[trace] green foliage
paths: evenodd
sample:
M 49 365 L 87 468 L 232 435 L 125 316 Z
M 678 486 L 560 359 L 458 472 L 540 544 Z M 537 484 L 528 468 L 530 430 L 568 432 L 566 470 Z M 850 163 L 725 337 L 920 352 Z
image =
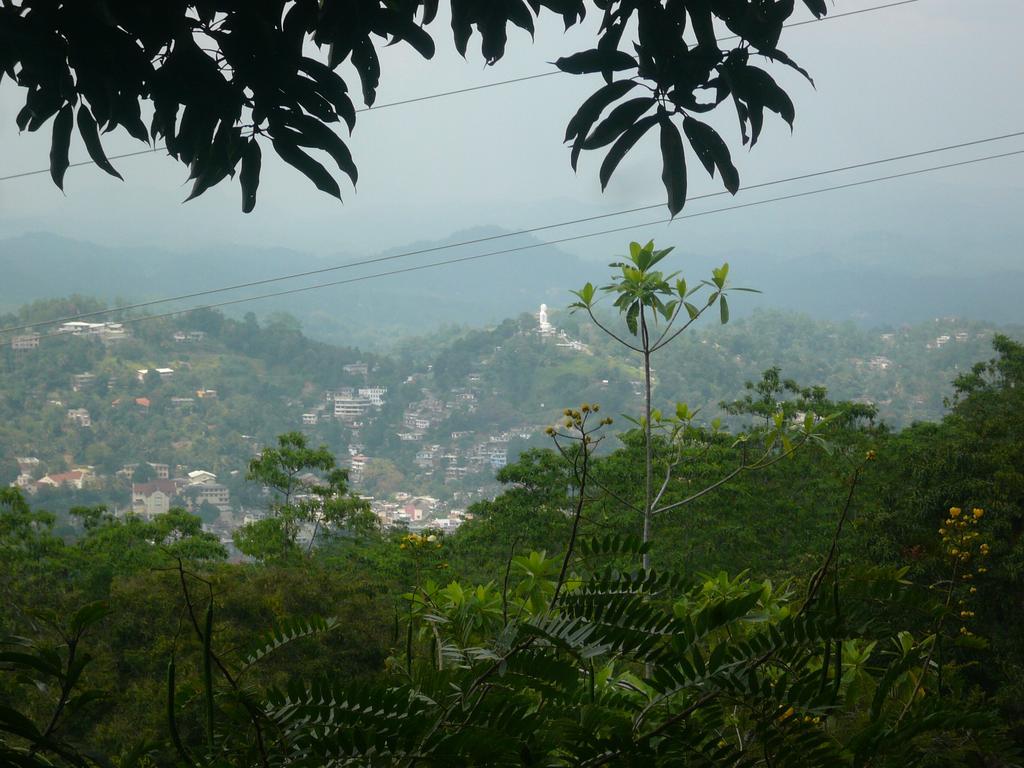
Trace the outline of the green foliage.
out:
M 951 508 L 983 509 L 986 546 L 992 550 L 981 572 L 966 573 L 977 593 L 958 596 L 969 601 L 963 608 L 973 613 L 967 627 L 977 642 L 961 642 L 946 652 L 967 669 L 969 679 L 994 695 L 1018 734 L 1024 733 L 1024 671 L 1020 660 L 1024 657 L 1023 630 L 1016 607 L 1024 597 L 1024 547 L 1020 533 L 1024 528 L 1024 484 L 1020 468 L 1024 465 L 1021 443 L 1024 346 L 1004 336 L 996 336 L 992 342 L 997 356 L 957 378 L 952 412 L 940 424 L 919 424 L 878 443 L 879 472 L 868 490 L 876 501 L 867 508 L 856 530 L 864 557 L 882 562 L 904 564 L 924 583 L 945 584 L 950 579 L 949 556 L 939 531 L 953 528 L 946 524 Z M 919 625 L 932 619 L 923 611 L 904 616 Z
M 759 454 L 773 463 L 757 474 L 742 473 L 690 504 L 688 515 L 658 517 L 656 535 L 644 544 L 632 528 L 645 462 L 641 431 L 626 432 L 622 449 L 596 456 L 582 405 L 559 432 L 578 439 L 560 453 L 536 451 L 500 472 L 508 492 L 473 509 L 477 517 L 455 535 L 369 536 L 356 547 L 337 539 L 295 566 L 179 565 L 167 572 L 165 549 L 199 536 L 199 519 L 177 512 L 142 529 L 139 521 L 112 519 L 101 507 L 75 510 L 88 532 L 80 544 L 64 544 L 52 536 L 49 517 L 33 512 L 15 491 L 3 496 L 0 545 L 16 564 L 13 593 L 49 595 L 39 582 L 23 578 L 36 554 L 70 575 L 75 589 L 105 589 L 113 610 L 104 633 L 94 633 L 98 677 L 139 705 L 73 729 L 76 745 L 94 737 L 111 753 L 137 752 L 156 737 L 201 765 L 322 765 L 331 761 L 382 764 L 639 764 L 884 766 L 1013 764 L 1014 754 L 988 701 L 1013 714 L 1012 683 L 1002 691 L 992 676 L 1014 668 L 1016 640 L 996 628 L 1009 617 L 1001 605 L 1015 591 L 1013 458 L 1020 346 L 999 339 L 1000 357 L 962 381 L 955 413 L 941 425 L 893 436 L 864 422 L 871 415 L 769 372 L 733 407 L 737 415 L 770 422 L 742 438 L 694 423 L 694 410 L 682 404 L 671 414 L 652 413 L 654 466 L 685 465 L 661 500 L 674 505 Z M 988 569 L 952 593 L 938 589 L 958 555 L 937 536 L 953 492 L 964 506 L 991 499 L 978 526 L 992 549 Z M 8 715 L 4 748 L 25 749 L 24 722 Z M 827 441 L 833 452 L 794 452 L 781 437 Z M 46 698 L 13 710 L 33 723 L 46 722 Z M 719 568 L 724 560 L 753 567 L 756 575 L 726 576 Z M 865 564 L 905 559 L 920 545 L 909 566 L 868 569 Z M 42 635 L 23 617 L 5 616 L 6 623 L 22 621 L 22 636 Z M 960 465 L 934 450 L 950 440 Z M 334 619 L 313 619 L 327 606 L 338 611 Z M 167 688 L 166 661 L 173 654 L 175 673 Z M 967 626 L 979 642 L 955 640 Z M 20 681 L 0 675 L 5 694 Z M 106 580 L 91 577 L 102 561 Z M 980 480 L 975 466 L 995 468 Z M 790 422 L 804 408 L 813 418 Z M 653 568 L 636 567 L 649 554 Z
M 4 683 L 13 679 L 13 684 L 7 691 L 9 704 L 0 703 L 0 763 L 19 768 L 47 768 L 55 758 L 60 765 L 88 766 L 96 764 L 69 732 L 109 694 L 103 691 L 88 687 L 83 676 L 93 659 L 84 647 L 84 638 L 109 611 L 104 603 L 97 602 L 82 606 L 63 623 L 55 613 L 41 610 L 33 615 L 38 634 L 30 638 L 13 636 L 0 638 L 0 669 Z
M 656 492 L 654 486 L 654 421 L 663 422 L 660 412 L 653 408 L 652 356 L 674 341 L 712 306 L 719 304 L 722 325 L 728 322 L 729 314 L 726 295 L 729 290 L 750 290 L 727 287 L 728 263 L 712 270 L 712 277 L 689 289 L 685 279 L 677 278 L 678 272 L 667 275 L 655 268 L 673 249 L 656 250 L 652 240 L 643 246 L 636 242 L 630 243 L 628 261 L 614 262 L 608 266 L 621 271 L 614 282 L 602 287 L 600 291 L 615 296 L 613 305 L 624 319 L 628 331 L 637 341 L 628 341 L 600 322 L 595 315 L 596 291 L 590 282 L 573 294 L 580 300 L 569 306 L 574 310 L 584 309 L 593 323 L 603 332 L 623 347 L 643 356 L 643 416 L 633 420 L 644 432 L 644 496 L 641 511 L 643 543 L 650 541 L 654 514 L 670 475 L 666 474 L 661 492 Z M 662 122 L 663 151 L 667 163 L 669 155 L 678 154 L 677 162 L 682 162 L 682 148 L 670 122 Z M 666 165 L 665 179 L 673 212 L 682 206 L 685 195 L 685 172 L 682 190 L 677 188 Z M 685 404 L 676 404 L 677 415 L 670 440 L 675 440 L 694 417 Z M 695 305 L 688 300 L 708 288 L 707 296 Z M 673 137 L 670 144 L 676 148 L 669 153 L 665 137 Z M 675 326 L 685 308 L 688 319 Z M 649 555 L 643 555 L 644 568 L 650 567 Z
M 348 492 L 348 472 L 338 468 L 333 454 L 324 446 L 311 448 L 305 435 L 296 431 L 278 436 L 278 447 L 265 449 L 249 465 L 248 478 L 263 485 L 276 496 L 270 507 L 271 517 L 243 525 L 234 532 L 235 543 L 244 554 L 258 559 L 287 558 L 298 553 L 297 540 L 302 524 L 312 525 L 307 550 L 311 550 L 320 529 L 348 527 L 366 529 L 374 525 L 368 504 Z M 319 470 L 324 479 L 312 474 Z
M 422 765 L 625 764 L 787 765 L 798 766 L 923 765 L 951 741 L 959 745 L 947 764 L 968 764 L 1006 754 L 991 714 L 938 698 L 936 677 L 927 660 L 931 640 L 902 633 L 893 638 L 854 602 L 841 622 L 831 601 L 800 600 L 746 580 L 720 577 L 688 586 L 676 575 L 607 569 L 576 577 L 559 596 L 557 571 L 537 552 L 520 560 L 525 577 L 505 596 L 491 585 L 468 589 L 454 581 L 442 589 L 430 581 L 408 597 L 414 607 L 410 621 L 424 650 L 411 666 L 395 665 L 389 680 L 354 688 L 335 675 L 250 694 L 251 710 L 234 708 L 230 681 L 217 687 L 218 716 L 226 722 L 203 762 L 243 765 L 257 760 L 299 767 L 346 761 L 402 766 L 412 759 Z M 329 628 L 324 623 L 293 628 L 295 634 Z M 881 596 L 893 587 L 881 581 L 868 589 Z M 843 648 L 830 671 L 831 648 Z

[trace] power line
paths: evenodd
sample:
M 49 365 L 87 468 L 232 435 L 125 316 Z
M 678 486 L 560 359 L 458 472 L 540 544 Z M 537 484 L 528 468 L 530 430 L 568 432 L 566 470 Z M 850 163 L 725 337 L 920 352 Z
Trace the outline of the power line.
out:
M 134 323 L 165 318 L 254 301 L 296 294 L 318 289 L 356 283 L 374 279 L 466 262 L 611 234 L 693 218 L 785 201 L 943 170 L 999 159 L 1024 155 L 1024 149 L 883 176 L 791 194 L 679 216 L 674 219 L 667 218 L 566 237 L 554 240 L 401 268 L 378 273 L 224 301 L 157 314 L 123 319 L 122 323 Z M 61 332 L 51 332 L 40 337 L 45 338 L 66 335 Z
M 355 109 L 356 113 L 379 111 L 384 109 L 463 94 L 486 89 L 529 81 L 566 73 L 556 70 L 473 86 L 385 103 L 369 107 L 362 107 Z M 921 0 L 899 0 L 894 2 L 827 16 L 820 19 L 811 19 L 783 25 L 785 29 L 824 22 L 915 3 Z M 109 156 L 110 161 L 152 154 L 166 149 L 166 144 L 141 150 Z M 49 168 L 23 172 L 0 177 L 0 182 L 49 173 Z M 68 164 L 70 168 L 91 165 L 95 162 L 91 159 Z M 718 42 L 736 39 L 740 39 L 740 35 L 732 35 L 718 38 Z
M 54 324 L 78 320 L 227 292 L 384 262 L 534 233 L 659 208 L 664 204 L 659 203 L 523 229 L 512 232 L 476 238 L 455 243 L 408 251 L 268 278 L 125 305 L 20 325 L 0 328 L 0 333 L 17 332 Z M 743 192 L 807 179 L 960 149 L 1023 136 L 1024 130 L 1010 133 L 923 150 L 764 182 L 744 187 Z M 688 202 L 716 197 L 728 194 L 726 190 L 689 197 Z
M 400 106 L 429 100 L 467 93 L 484 89 L 523 82 L 565 73 L 557 69 L 544 72 L 500 81 L 417 97 L 357 109 L 356 112 L 376 111 L 396 106 Z M 921 0 L 897 0 L 899 1 L 842 13 L 785 24 L 783 28 L 791 28 L 863 14 L 918 2 Z M 738 35 L 730 35 L 716 38 L 716 42 L 723 42 L 742 38 Z

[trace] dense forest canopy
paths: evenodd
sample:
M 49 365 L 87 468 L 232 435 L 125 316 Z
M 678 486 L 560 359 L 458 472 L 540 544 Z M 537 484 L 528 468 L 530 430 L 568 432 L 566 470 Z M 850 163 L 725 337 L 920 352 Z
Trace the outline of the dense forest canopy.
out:
M 19 764 L 36 765 L 26 743 L 66 764 L 86 764 L 102 751 L 125 764 L 173 764 L 183 757 L 245 765 L 261 762 L 260 750 L 246 733 L 261 733 L 268 761 L 305 766 L 334 757 L 397 765 L 413 753 L 430 763 L 531 764 L 534 753 L 567 762 L 676 761 L 683 752 L 713 765 L 815 765 L 1013 765 L 1017 758 L 1009 737 L 1020 734 L 1021 582 L 1020 384 L 1024 346 L 997 335 L 994 358 L 957 377 L 952 411 L 945 419 L 893 433 L 871 425 L 868 411 L 768 375 L 730 408 L 751 422 L 742 442 L 727 432 L 690 424 L 679 447 L 658 437 L 654 466 L 684 462 L 655 525 L 649 572 L 635 570 L 644 459 L 642 430 L 628 432 L 621 447 L 580 464 L 587 441 L 528 453 L 498 473 L 506 492 L 473 508 L 473 519 L 452 535 L 329 527 L 317 548 L 274 555 L 261 564 L 231 564 L 183 510 L 145 522 L 80 508 L 83 533 L 68 543 L 53 535 L 52 518 L 5 489 L 0 510 L 5 632 L 34 640 L 10 640 L 0 683 L 19 712 L 4 714 L 2 750 Z M 785 427 L 793 440 L 813 428 L 816 440 L 762 470 L 741 473 L 695 501 L 689 495 L 742 465 L 744 452 L 770 446 L 761 403 L 778 396 L 819 420 Z M 601 436 L 587 403 L 556 428 L 567 437 Z M 558 547 L 576 527 L 575 553 L 564 562 Z M 71 684 L 75 693 L 46 727 Z

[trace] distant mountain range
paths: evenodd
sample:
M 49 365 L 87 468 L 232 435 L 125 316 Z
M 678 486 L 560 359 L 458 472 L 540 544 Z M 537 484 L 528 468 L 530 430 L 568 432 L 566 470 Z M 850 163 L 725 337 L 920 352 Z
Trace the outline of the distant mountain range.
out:
M 258 282 L 289 273 L 318 272 L 300 279 L 271 283 L 154 306 L 151 311 L 160 312 L 336 281 L 353 282 L 225 307 L 229 314 L 288 312 L 298 318 L 309 335 L 338 343 L 384 348 L 399 337 L 422 334 L 445 324 L 487 325 L 547 303 L 556 310 L 570 302 L 569 290 L 589 280 L 598 284 L 609 275 L 604 262 L 588 261 L 528 236 L 495 238 L 504 233 L 495 227 L 480 227 L 437 242 L 422 242 L 376 254 L 348 254 L 325 258 L 281 248 L 222 247 L 182 251 L 145 247 L 110 247 L 39 233 L 0 240 L 0 310 L 11 310 L 29 301 L 76 293 L 98 296 L 113 304 L 197 293 L 224 286 Z M 924 274 L 871 259 L 857 267 L 822 248 L 818 254 L 783 260 L 769 254 L 738 253 L 730 257 L 736 282 L 764 292 L 735 302 L 734 314 L 741 316 L 758 307 L 786 308 L 830 320 L 854 320 L 868 326 L 907 324 L 934 317 L 955 315 L 1000 323 L 1023 322 L 1024 270 Z M 698 278 L 710 263 L 696 256 L 682 256 L 688 279 Z M 442 267 L 415 269 L 436 261 L 460 260 Z M 370 259 L 376 263 L 334 268 L 348 263 Z M 522 246 L 528 249 L 477 257 Z M 449 246 L 473 239 L 474 245 Z

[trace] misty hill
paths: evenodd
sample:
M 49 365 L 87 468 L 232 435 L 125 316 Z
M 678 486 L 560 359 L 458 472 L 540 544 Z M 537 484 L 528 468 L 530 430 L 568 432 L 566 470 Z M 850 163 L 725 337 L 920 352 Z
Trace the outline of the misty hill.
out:
M 113 303 L 145 301 L 377 258 L 378 263 L 324 272 L 315 276 L 222 293 L 152 308 L 157 312 L 328 282 L 357 279 L 357 282 L 229 307 L 227 312 L 238 317 L 250 310 L 262 316 L 285 310 L 298 318 L 310 335 L 335 342 L 382 346 L 395 337 L 416 334 L 446 324 L 477 324 L 497 322 L 543 303 L 564 303 L 568 288 L 582 282 L 587 271 L 578 258 L 528 237 L 498 239 L 438 251 L 451 243 L 490 238 L 501 233 L 496 228 L 477 228 L 438 242 L 421 242 L 375 254 L 337 254 L 328 259 L 285 249 L 214 248 L 183 251 L 129 247 L 115 248 L 38 233 L 0 241 L 0 309 L 11 310 L 25 303 L 58 295 L 85 294 Z M 536 246 L 526 250 L 451 265 L 373 277 L 443 260 L 464 258 L 520 246 Z M 392 259 L 395 255 L 412 251 L 420 252 L 414 256 Z
M 226 307 L 227 315 L 239 317 L 249 311 L 263 317 L 286 311 L 299 319 L 309 336 L 332 342 L 386 350 L 399 338 L 422 335 L 446 325 L 483 326 L 537 307 L 542 301 L 557 309 L 569 303 L 569 290 L 589 280 L 599 284 L 608 276 L 606 261 L 586 260 L 528 236 L 497 238 L 503 231 L 489 226 L 456 233 L 442 241 L 422 241 L 379 253 L 338 253 L 328 257 L 279 248 L 213 247 L 182 251 L 145 247 L 110 247 L 38 233 L 0 241 L 0 310 L 11 310 L 29 301 L 74 293 L 95 296 L 112 304 L 181 295 L 298 272 L 328 270 L 305 278 L 251 287 L 153 307 L 158 312 L 336 281 L 354 282 Z M 832 321 L 851 320 L 864 327 L 915 323 L 952 315 L 1006 324 L 1024 321 L 1019 297 L 1024 294 L 1024 270 L 986 269 L 960 273 L 927 268 L 920 258 L 875 258 L 855 267 L 845 255 L 848 243 L 825 244 L 793 256 L 753 251 L 728 254 L 736 282 L 763 290 L 760 296 L 748 296 L 732 308 L 738 318 L 760 308 L 781 308 Z M 688 279 L 699 278 L 712 264 L 707 257 L 680 254 Z M 883 242 L 858 243 L 876 255 L 888 247 Z M 466 259 L 438 268 L 418 268 L 433 262 Z M 370 259 L 377 263 L 339 269 L 333 267 Z M 527 250 L 476 257 L 528 245 Z M 472 245 L 448 247 L 469 240 L 479 240 Z

